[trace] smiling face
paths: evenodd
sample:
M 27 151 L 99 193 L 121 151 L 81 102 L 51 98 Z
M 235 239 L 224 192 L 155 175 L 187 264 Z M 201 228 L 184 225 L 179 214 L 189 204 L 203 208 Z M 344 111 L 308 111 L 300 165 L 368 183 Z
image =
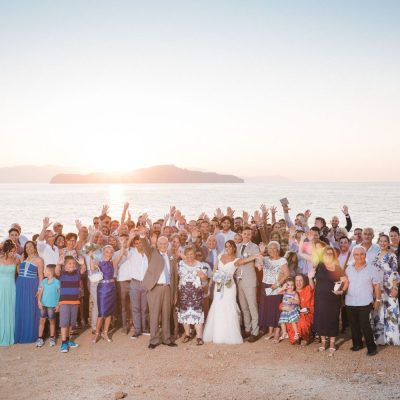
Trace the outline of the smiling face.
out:
M 168 249 L 168 239 L 166 237 L 162 236 L 160 236 L 157 241 L 157 246 L 158 250 L 162 253 L 166 253 Z
M 231 256 L 235 254 L 236 252 L 236 250 L 232 244 L 228 241 L 227 243 L 226 241 L 225 247 L 225 251 L 227 255 Z
M 28 256 L 32 256 L 36 254 L 36 250 L 34 245 L 32 244 L 34 243 L 28 242 L 25 247 L 25 250 Z
M 186 262 L 190 265 L 194 263 L 195 261 L 195 253 L 194 249 L 187 249 L 185 252 Z
M 365 265 L 366 261 L 366 253 L 364 249 L 362 248 L 355 248 L 353 251 L 354 263 L 356 267 L 359 267 Z
M 331 222 L 332 228 L 336 229 L 339 225 L 339 218 L 337 216 L 333 216 Z
M 275 243 L 270 243 L 267 248 L 268 255 L 273 259 L 275 259 L 279 258 L 280 254 L 280 246 L 279 246 Z
M 392 246 L 399 246 L 400 241 L 400 237 L 398 233 L 395 231 L 391 231 L 389 237 L 390 235 L 390 241 Z
M 286 281 L 286 286 L 288 291 L 291 292 L 293 292 L 295 288 L 295 286 L 294 282 L 290 281 L 288 281 L 287 283 Z
M 374 237 L 374 231 L 370 228 L 365 228 L 362 233 L 362 238 L 364 243 L 369 245 L 372 244 L 372 241 Z
M 381 250 L 386 251 L 390 248 L 390 243 L 387 237 L 386 236 L 382 236 L 379 238 L 378 245 L 379 245 Z
M 295 278 L 295 286 L 297 291 L 298 289 L 298 291 L 303 289 L 305 285 L 304 283 L 304 279 L 301 275 L 297 275 Z
M 111 260 L 114 253 L 113 247 L 107 246 L 103 249 L 103 257 L 104 261 L 109 261 Z

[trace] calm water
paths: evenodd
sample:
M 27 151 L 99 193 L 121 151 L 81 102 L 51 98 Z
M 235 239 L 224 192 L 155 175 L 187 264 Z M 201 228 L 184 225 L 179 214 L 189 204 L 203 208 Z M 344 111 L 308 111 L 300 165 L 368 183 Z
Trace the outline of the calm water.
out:
M 262 203 L 279 206 L 279 219 L 282 215 L 279 199 L 286 196 L 290 201 L 291 215 L 309 208 L 312 212 L 312 221 L 314 216 L 323 216 L 328 220 L 336 213 L 344 226 L 344 217 L 340 210 L 343 204 L 348 204 L 354 227 L 362 227 L 371 226 L 378 231 L 387 231 L 393 225 L 400 225 L 400 183 L 300 183 L 268 184 L 247 183 L 243 184 L 184 184 L 76 185 L 24 184 L 0 184 L 0 236 L 3 237 L 11 224 L 18 221 L 23 226 L 23 233 L 29 236 L 40 231 L 42 218 L 48 215 L 53 222 L 58 221 L 64 223 L 64 232 L 75 230 L 74 223 L 75 219 L 80 219 L 85 224 L 89 224 L 94 215 L 99 215 L 102 204 L 110 204 L 111 216 L 120 219 L 123 203 L 129 200 L 132 217 L 136 220 L 139 213 L 148 212 L 152 220 L 161 217 L 168 212 L 170 205 L 176 205 L 187 218 L 196 218 L 203 210 L 212 216 L 216 208 L 230 206 L 240 215 L 243 209 L 253 212 Z

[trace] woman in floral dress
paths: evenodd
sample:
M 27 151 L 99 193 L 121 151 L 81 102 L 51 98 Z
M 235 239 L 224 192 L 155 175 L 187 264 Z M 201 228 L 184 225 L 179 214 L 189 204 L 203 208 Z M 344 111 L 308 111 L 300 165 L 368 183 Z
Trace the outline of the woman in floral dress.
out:
M 184 253 L 185 257 L 179 264 L 178 272 L 179 278 L 179 283 L 178 287 L 179 295 L 178 320 L 179 323 L 183 324 L 185 332 L 183 339 L 184 344 L 191 339 L 190 334 L 190 325 L 194 325 L 196 331 L 197 345 L 203 345 L 203 340 L 202 336 L 203 332 L 204 317 L 203 306 L 203 292 L 202 281 L 206 281 L 207 277 L 202 269 L 203 265 L 195 259 L 195 248 L 191 247 L 186 247 Z
M 400 279 L 397 270 L 397 259 L 396 255 L 390 252 L 390 241 L 388 235 L 381 235 L 378 243 L 380 247 L 380 251 L 375 259 L 374 264 L 378 271 L 381 277 L 382 301 L 382 305 L 378 311 L 373 311 L 372 316 L 372 327 L 376 344 L 381 345 L 400 345 L 399 320 L 399 314 L 398 287 Z

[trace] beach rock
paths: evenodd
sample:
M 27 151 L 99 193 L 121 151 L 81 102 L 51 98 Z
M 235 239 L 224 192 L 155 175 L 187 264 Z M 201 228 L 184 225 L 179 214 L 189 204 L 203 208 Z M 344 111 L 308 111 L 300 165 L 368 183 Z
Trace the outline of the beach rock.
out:
M 114 399 L 117 400 L 123 399 L 127 397 L 127 393 L 125 393 L 121 391 L 117 392 L 114 395 Z

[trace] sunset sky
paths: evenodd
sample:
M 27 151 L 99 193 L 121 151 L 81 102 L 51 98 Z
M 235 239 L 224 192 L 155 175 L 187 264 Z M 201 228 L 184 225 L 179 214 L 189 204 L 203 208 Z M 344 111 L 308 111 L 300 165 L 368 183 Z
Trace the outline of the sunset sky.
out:
M 299 180 L 399 180 L 400 114 L 400 1 L 297 1 L 92 1 L 6 1 L 0 2 L 0 132 L 2 152 L 0 166 L 53 164 L 80 167 L 86 170 L 131 169 L 159 164 L 171 164 L 245 176 L 280 175 Z

